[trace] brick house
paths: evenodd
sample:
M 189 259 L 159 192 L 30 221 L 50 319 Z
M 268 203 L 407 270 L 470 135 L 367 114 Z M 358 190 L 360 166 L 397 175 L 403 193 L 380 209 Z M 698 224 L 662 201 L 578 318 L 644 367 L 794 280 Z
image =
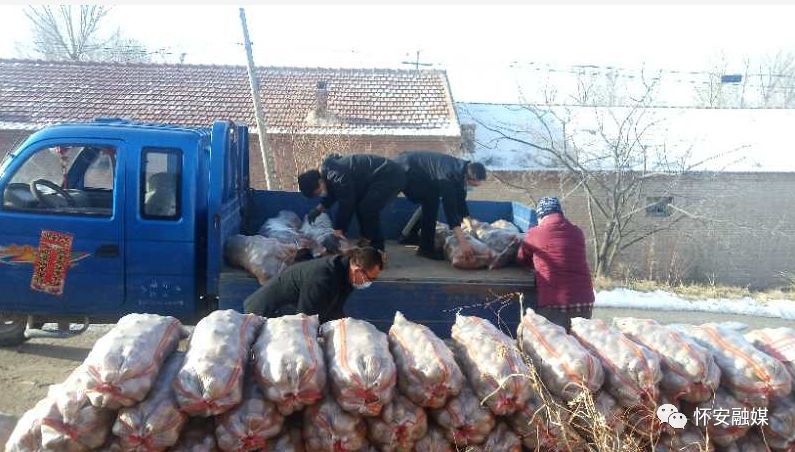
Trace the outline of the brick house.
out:
M 649 140 L 684 149 L 692 162 L 704 162 L 692 170 L 674 175 L 660 175 L 649 179 L 640 195 L 647 200 L 666 198 L 665 202 L 689 212 L 692 216 L 628 248 L 614 267 L 614 275 L 666 280 L 714 282 L 759 288 L 782 285 L 795 275 L 795 220 L 795 160 L 788 149 L 795 143 L 795 110 L 679 110 L 666 108 L 651 112 L 665 125 Z M 484 162 L 493 173 L 486 185 L 470 194 L 485 199 L 522 201 L 531 205 L 541 196 L 554 195 L 562 198 L 567 216 L 582 227 L 589 239 L 592 235 L 584 190 L 539 151 L 528 146 L 502 139 L 500 132 L 534 142 L 540 122 L 524 108 L 516 105 L 459 104 L 457 106 L 463 130 L 475 130 L 464 134 L 464 146 L 474 159 Z M 652 228 L 664 221 L 665 210 L 648 209 L 637 218 L 640 226 Z M 593 108 L 568 107 L 568 112 L 576 116 L 592 114 Z
M 322 156 L 329 152 L 368 152 L 390 156 L 410 148 L 452 153 L 460 150 L 460 130 L 446 73 L 434 70 L 332 69 L 267 67 L 257 69 L 270 141 L 275 162 L 276 188 L 294 189 L 296 172 L 318 164 Z M 207 126 L 215 119 L 230 119 L 250 125 L 250 154 L 253 184 L 260 189 L 265 185 L 246 67 L 239 66 L 82 63 L 0 60 L 0 158 L 31 133 L 49 124 L 73 121 L 89 121 L 101 116 L 193 126 Z

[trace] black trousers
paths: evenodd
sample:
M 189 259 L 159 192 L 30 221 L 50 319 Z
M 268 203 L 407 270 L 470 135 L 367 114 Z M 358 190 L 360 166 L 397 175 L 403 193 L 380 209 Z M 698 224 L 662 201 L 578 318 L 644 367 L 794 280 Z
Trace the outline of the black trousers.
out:
M 415 232 L 417 228 L 421 229 L 419 249 L 430 253 L 434 251 L 435 234 L 440 202 L 439 194 L 437 190 L 430 189 L 423 192 L 411 189 L 413 187 L 407 187 L 404 193 L 409 200 L 421 206 L 421 218 L 419 222 L 413 226 L 411 233 Z
M 381 212 L 386 205 L 397 197 L 400 191 L 404 189 L 406 179 L 404 172 L 396 172 L 383 175 L 369 185 L 367 191 L 357 204 L 356 212 L 360 230 L 360 235 L 364 238 L 370 241 L 370 246 L 383 251 L 385 247 L 385 240 L 381 224 Z
M 567 309 L 559 307 L 538 307 L 534 308 L 535 313 L 544 317 L 551 322 L 564 328 L 569 332 L 571 328 L 571 319 L 579 317 L 587 319 L 592 319 L 592 306 L 582 306 L 580 307 Z

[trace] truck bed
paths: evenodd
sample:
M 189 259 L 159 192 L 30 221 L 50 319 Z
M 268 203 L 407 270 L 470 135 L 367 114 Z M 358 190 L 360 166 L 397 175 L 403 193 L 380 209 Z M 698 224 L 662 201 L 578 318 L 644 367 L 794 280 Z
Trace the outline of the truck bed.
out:
M 415 256 L 416 246 L 405 246 L 391 242 L 387 242 L 387 253 L 388 259 L 387 266 L 381 274 L 377 282 L 416 282 L 439 283 L 480 284 L 520 284 L 524 286 L 532 286 L 534 282 L 534 273 L 526 269 L 518 267 L 509 267 L 493 270 L 467 270 L 457 269 L 451 266 L 449 261 L 436 261 Z M 226 281 L 255 278 L 245 270 L 226 265 L 221 276 L 222 281 Z

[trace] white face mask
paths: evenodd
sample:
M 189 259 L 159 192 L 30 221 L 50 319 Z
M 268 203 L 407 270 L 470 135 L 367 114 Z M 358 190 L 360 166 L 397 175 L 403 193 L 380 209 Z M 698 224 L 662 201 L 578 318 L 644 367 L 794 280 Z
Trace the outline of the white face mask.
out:
M 368 281 L 358 284 L 353 284 L 353 287 L 360 290 L 369 288 L 372 284 L 372 281 Z
M 362 275 L 363 282 L 359 283 L 351 283 L 354 288 L 359 290 L 368 288 L 372 285 L 372 281 L 362 272 L 361 271 Z

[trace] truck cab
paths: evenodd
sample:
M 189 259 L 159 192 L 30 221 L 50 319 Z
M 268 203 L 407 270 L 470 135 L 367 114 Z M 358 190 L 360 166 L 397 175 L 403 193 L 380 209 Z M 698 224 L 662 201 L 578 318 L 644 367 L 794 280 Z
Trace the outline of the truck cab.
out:
M 223 246 L 226 238 L 239 233 L 254 233 L 266 219 L 285 207 L 301 215 L 317 203 L 296 193 L 256 191 L 249 189 L 247 126 L 219 120 L 207 129 L 136 123 L 110 118 L 89 123 L 53 125 L 34 134 L 2 161 L 0 172 L 0 344 L 15 344 L 25 339 L 25 330 L 49 322 L 113 322 L 127 313 L 144 312 L 172 315 L 190 324 L 218 306 L 242 309 L 242 300 L 258 286 L 253 277 L 224 265 Z M 356 293 L 353 312 L 388 323 L 401 302 L 421 294 L 457 300 L 447 309 L 473 301 L 466 294 L 520 290 L 532 296 L 532 274 L 526 272 L 506 281 L 485 274 L 468 289 L 473 277 L 447 273 L 442 279 L 415 267 L 413 261 L 399 259 L 391 279 L 388 270 L 368 295 Z M 535 221 L 532 211 L 517 204 L 484 202 L 470 206 L 475 216 L 487 220 L 510 217 L 526 229 Z M 395 235 L 414 207 L 401 198 L 389 208 L 388 235 Z M 433 316 L 426 306 L 420 306 L 426 316 Z

